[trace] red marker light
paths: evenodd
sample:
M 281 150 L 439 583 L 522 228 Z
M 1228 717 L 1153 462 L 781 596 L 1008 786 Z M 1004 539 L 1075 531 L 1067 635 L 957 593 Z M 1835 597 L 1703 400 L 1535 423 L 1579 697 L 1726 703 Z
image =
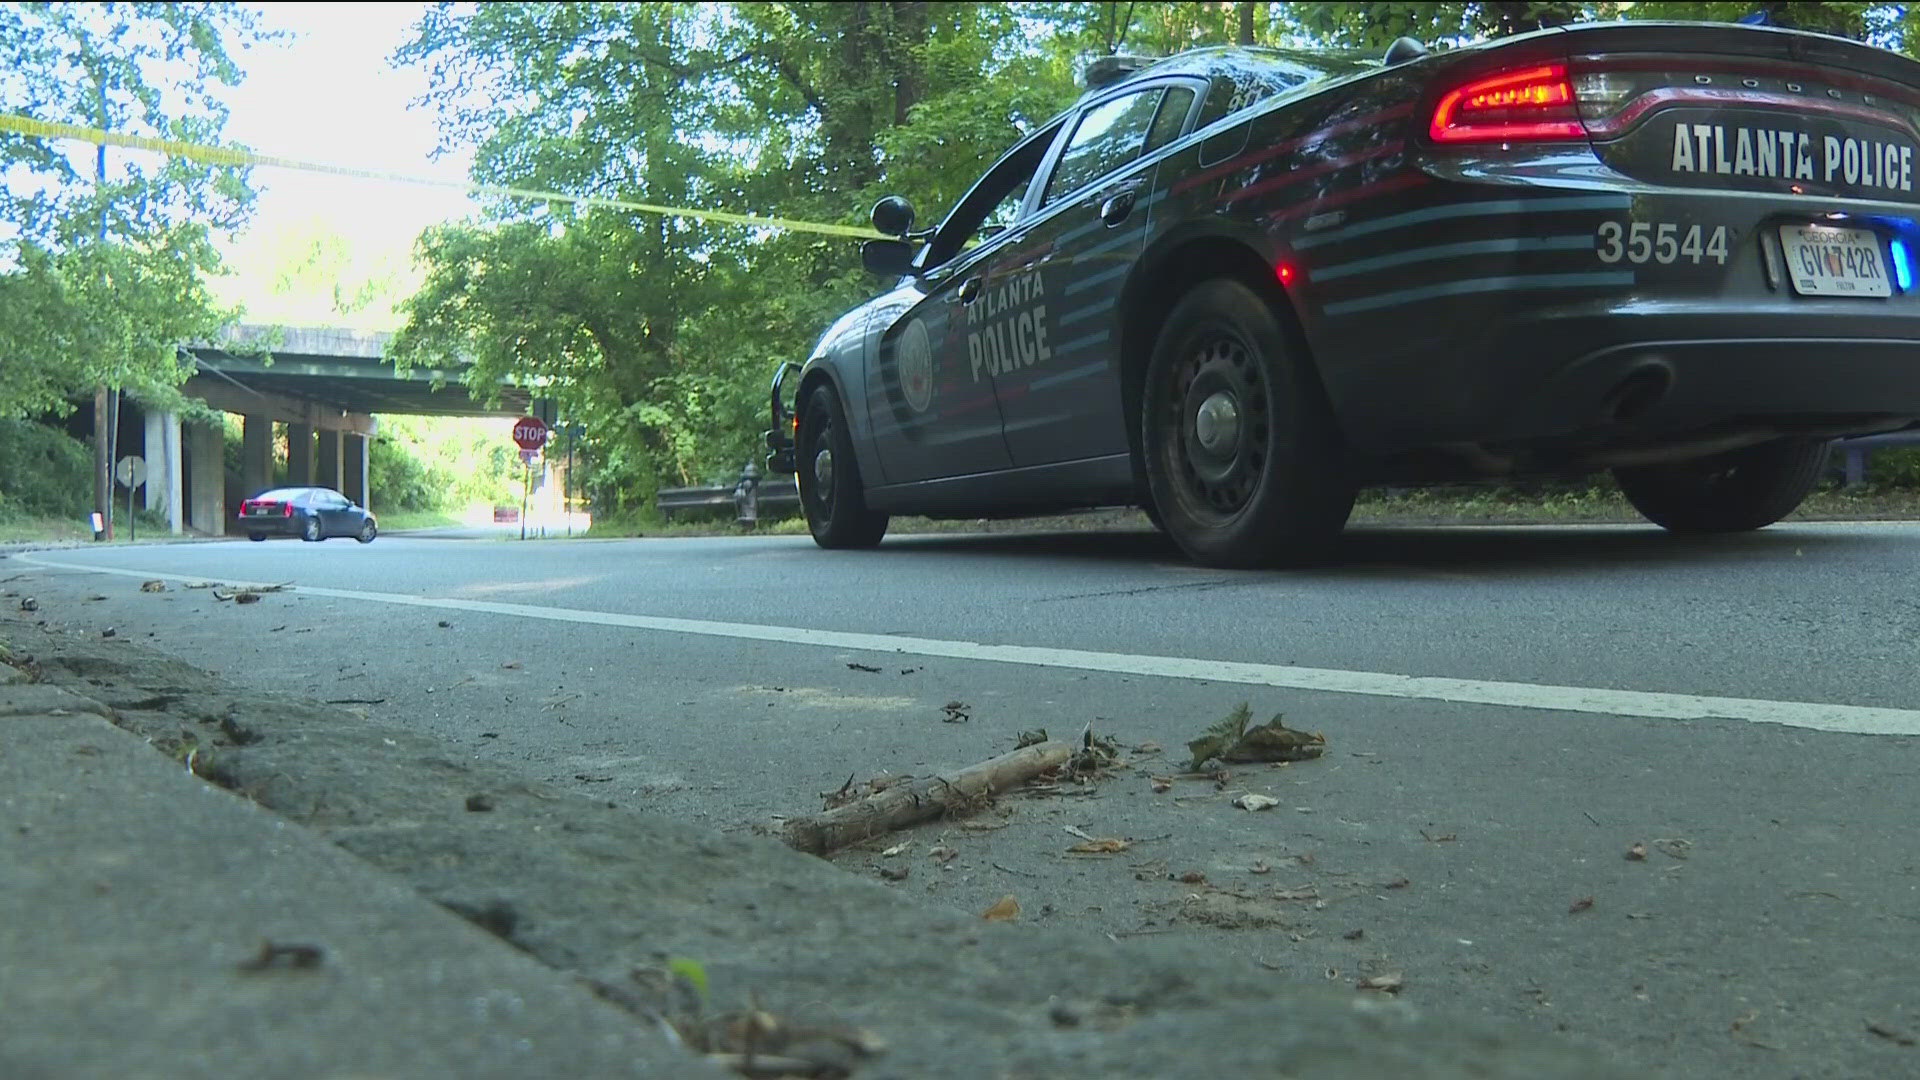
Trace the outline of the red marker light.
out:
M 1283 263 L 1276 266 L 1276 274 L 1279 281 L 1283 286 L 1291 284 L 1295 276 L 1295 271 L 1290 265 Z

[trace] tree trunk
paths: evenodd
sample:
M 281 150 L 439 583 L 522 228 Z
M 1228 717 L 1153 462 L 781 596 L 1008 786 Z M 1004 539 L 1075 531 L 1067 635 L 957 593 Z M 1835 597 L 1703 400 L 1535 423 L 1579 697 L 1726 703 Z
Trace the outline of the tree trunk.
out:
M 1237 44 L 1244 46 L 1252 46 L 1257 44 L 1255 36 L 1255 4 L 1250 0 L 1241 0 L 1236 4 L 1237 26 Z
M 1073 753 L 1069 742 L 1054 740 L 1022 748 L 996 758 L 947 774 L 901 782 L 859 801 L 812 816 L 788 820 L 780 835 L 789 846 L 810 854 L 823 855 L 856 842 L 948 814 L 957 815 L 971 810 L 979 800 L 1027 782 L 1044 770 L 1066 764 Z

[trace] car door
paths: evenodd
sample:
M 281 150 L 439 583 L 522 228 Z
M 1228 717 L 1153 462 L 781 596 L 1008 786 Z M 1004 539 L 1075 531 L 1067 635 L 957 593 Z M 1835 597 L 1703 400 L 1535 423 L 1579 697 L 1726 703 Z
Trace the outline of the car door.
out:
M 1090 102 L 1079 111 L 1036 199 L 1037 210 L 1017 251 L 994 269 L 1005 293 L 988 298 L 988 315 L 1011 363 L 1001 366 L 996 386 L 1009 452 L 1016 468 L 1128 453 L 1128 434 L 1122 404 L 1117 301 L 1126 276 L 1144 248 L 1154 169 L 1139 163 L 1142 155 L 1179 137 L 1191 119 L 1200 83 L 1158 82 Z
M 351 503 L 338 493 L 330 491 L 317 491 L 313 497 L 313 504 L 320 514 L 324 535 L 330 536 L 346 535 L 355 530 L 350 520 L 351 516 Z
M 995 383 L 996 363 L 985 353 L 978 329 L 980 304 L 991 288 L 989 275 L 997 257 L 1018 237 L 1013 229 L 1025 214 L 1032 181 L 1060 129 L 1056 123 L 1025 139 L 986 173 L 935 232 L 916 260 L 916 273 L 875 305 L 875 331 L 869 345 L 865 395 L 877 456 L 888 485 L 998 471 L 1013 464 L 1004 439 Z

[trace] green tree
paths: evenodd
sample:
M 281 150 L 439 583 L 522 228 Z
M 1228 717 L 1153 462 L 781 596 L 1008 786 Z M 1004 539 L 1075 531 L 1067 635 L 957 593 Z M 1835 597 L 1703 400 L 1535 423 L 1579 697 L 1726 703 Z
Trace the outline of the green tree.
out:
M 203 283 L 220 266 L 210 235 L 239 226 L 253 200 L 244 169 L 206 167 L 177 159 L 73 152 L 72 145 L 7 133 L 0 136 L 0 164 L 9 178 L 0 188 L 0 249 L 0 416 L 69 410 L 71 398 L 101 384 L 126 388 L 149 400 L 180 404 L 176 387 L 190 372 L 177 351 L 181 342 L 214 336 L 226 317 Z M 41 119 L 199 142 L 217 142 L 226 114 L 212 90 L 242 78 L 228 52 L 259 38 L 252 14 L 227 4 L 30 4 L 0 5 L 0 79 L 11 109 Z

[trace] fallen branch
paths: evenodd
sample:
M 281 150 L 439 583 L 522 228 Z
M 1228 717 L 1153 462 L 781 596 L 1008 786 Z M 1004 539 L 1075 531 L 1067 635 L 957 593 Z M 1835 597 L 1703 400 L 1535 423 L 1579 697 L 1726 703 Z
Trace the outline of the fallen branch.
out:
M 896 783 L 864 799 L 811 816 L 787 820 L 780 836 L 792 848 L 818 856 L 860 841 L 944 815 L 965 813 L 975 808 L 982 799 L 1022 784 L 1044 771 L 1066 765 L 1074 750 L 1070 743 L 1056 740 L 1032 745 L 948 774 Z

